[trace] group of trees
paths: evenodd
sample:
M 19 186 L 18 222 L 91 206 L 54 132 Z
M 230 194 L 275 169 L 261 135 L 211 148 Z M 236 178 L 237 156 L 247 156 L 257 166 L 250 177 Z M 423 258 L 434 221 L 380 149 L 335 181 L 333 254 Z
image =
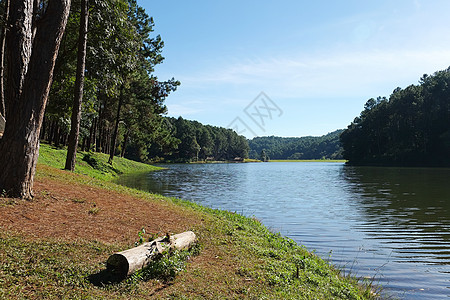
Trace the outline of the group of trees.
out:
M 0 142 L 0 191 L 9 195 L 24 198 L 31 198 L 34 175 L 37 161 L 39 144 L 39 134 L 53 76 L 54 67 L 60 44 L 67 22 L 70 6 L 70 0 L 50 0 L 46 1 L 32 0 L 2 0 L 1 5 L 2 44 L 0 55 L 1 70 L 0 75 L 1 86 L 5 89 L 0 91 L 1 97 L 1 110 L 6 119 L 5 131 Z
M 369 99 L 359 117 L 355 119 L 341 135 L 341 142 L 344 149 L 344 156 L 352 164 L 405 165 L 415 165 L 446 166 L 450 165 L 450 68 L 436 72 L 432 75 L 424 75 L 420 80 L 418 85 L 411 85 L 404 89 L 396 88 L 388 99 L 380 96 L 376 99 Z
M 145 153 L 148 159 L 183 162 L 212 160 L 216 161 L 233 160 L 237 158 L 243 159 L 248 157 L 249 146 L 245 137 L 238 135 L 234 130 L 208 125 L 204 125 L 196 121 L 186 120 L 181 117 L 177 118 L 168 118 L 164 118 L 163 131 L 168 135 L 163 141 L 148 141 Z M 128 151 L 130 156 L 134 152 L 131 146 Z M 140 151 L 139 155 L 141 160 L 145 159 Z
M 111 163 L 115 154 L 121 154 L 130 144 L 136 149 L 145 148 L 148 140 L 156 141 L 162 145 L 173 144 L 174 139 L 166 140 L 167 132 L 164 128 L 165 122 L 161 115 L 167 111 L 163 100 L 180 85 L 175 79 L 160 81 L 153 73 L 154 67 L 164 59 L 161 53 L 164 44 L 160 36 L 152 34 L 154 22 L 134 0 L 1 0 L 0 5 L 1 20 L 0 91 L 0 112 L 6 119 L 4 136 L 0 141 L 0 190 L 14 196 L 32 198 L 32 186 L 38 152 L 40 138 L 58 145 L 69 145 L 65 169 L 73 170 L 79 140 L 84 150 L 102 151 L 109 154 Z
M 265 137 L 256 137 L 249 141 L 250 151 L 249 157 L 263 160 L 268 158 L 273 159 L 338 159 L 342 158 L 342 149 L 339 141 L 339 137 L 343 130 L 338 130 L 323 136 L 317 137 L 286 138 L 273 136 Z
M 103 152 L 110 155 L 110 163 L 117 154 L 123 156 L 128 145 L 144 149 L 147 141 L 161 139 L 158 135 L 162 120 L 161 115 L 166 112 L 164 101 L 168 94 L 176 89 L 179 84 L 176 80 L 159 81 L 152 73 L 155 66 L 163 61 L 162 50 L 164 44 L 160 36 L 152 36 L 154 22 L 134 0 L 91 0 L 87 9 L 83 10 L 86 0 L 73 0 L 68 24 L 54 72 L 55 79 L 50 94 L 50 99 L 45 116 L 43 130 L 41 135 L 43 139 L 55 144 L 68 144 L 68 158 L 65 169 L 72 169 L 68 163 L 70 155 L 77 149 L 73 136 L 79 136 L 82 150 Z M 84 95 L 83 104 L 71 100 L 79 94 L 77 82 L 77 66 L 79 62 L 81 29 L 84 25 L 83 18 L 87 14 L 89 26 L 85 59 Z M 78 134 L 74 128 L 77 123 L 80 128 Z

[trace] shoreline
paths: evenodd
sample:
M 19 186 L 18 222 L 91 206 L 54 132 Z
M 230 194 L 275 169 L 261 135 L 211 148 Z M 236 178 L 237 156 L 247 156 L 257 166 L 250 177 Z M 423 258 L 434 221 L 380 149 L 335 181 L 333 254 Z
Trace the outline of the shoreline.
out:
M 338 159 L 340 160 L 326 159 L 315 159 L 297 160 L 287 160 L 289 159 L 283 160 L 279 160 L 273 159 L 275 160 L 270 160 L 267 162 L 322 162 L 339 163 L 346 163 L 347 161 L 348 160 Z
M 164 197 L 114 184 L 104 170 L 87 170 L 88 165 L 81 167 L 79 172 L 91 175 L 75 174 L 42 164 L 48 159 L 56 160 L 60 155 L 45 145 L 38 168 L 35 199 L 28 201 L 0 197 L 0 212 L 9 217 L 0 222 L 2 247 L 0 254 L 4 266 L 14 266 L 0 271 L 0 280 L 5 283 L 0 287 L 0 297 L 50 297 L 63 294 L 70 298 L 92 297 L 110 299 L 195 298 L 249 298 L 289 299 L 328 298 L 347 299 L 351 298 L 376 299 L 371 282 L 358 282 L 356 278 L 344 276 L 330 264 L 288 238 L 272 232 L 255 218 L 246 217 L 235 213 L 207 208 L 185 200 Z M 89 278 L 101 271 L 108 256 L 113 252 L 126 249 L 132 246 L 142 228 L 146 229 L 146 238 L 154 234 L 175 233 L 187 229 L 192 230 L 199 236 L 199 249 L 174 276 L 146 278 L 142 275 L 133 276 L 122 282 L 99 287 L 93 285 Z M 112 172 L 125 173 L 137 168 L 154 169 L 118 159 Z M 19 270 L 28 276 L 21 276 L 13 270 Z M 101 155 L 95 154 L 96 159 L 102 160 Z M 179 261 L 173 265 L 184 264 Z

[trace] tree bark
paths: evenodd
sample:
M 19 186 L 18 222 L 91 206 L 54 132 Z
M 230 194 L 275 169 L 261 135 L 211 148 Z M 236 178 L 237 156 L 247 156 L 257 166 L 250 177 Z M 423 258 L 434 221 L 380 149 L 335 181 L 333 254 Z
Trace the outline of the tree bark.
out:
M 97 152 L 101 152 L 101 143 L 102 133 L 102 129 L 100 121 L 101 120 L 100 118 L 97 122 L 97 127 L 98 135 L 96 136 L 95 147 L 95 151 Z
M 128 128 L 126 132 L 124 137 L 122 149 L 120 157 L 122 157 L 123 158 L 125 154 L 126 150 L 126 148 L 130 132 L 130 128 Z
M 5 9 L 4 14 L 5 12 L 4 25 L 1 31 L 0 54 L 0 114 L 2 114 L 4 118 L 6 118 L 5 99 L 5 89 L 4 91 L 5 81 L 4 71 L 5 65 L 5 53 L 6 37 L 7 27 L 9 16 L 9 12 L 10 0 L 5 0 Z
M 46 135 L 48 128 L 47 121 L 45 117 L 46 116 L 44 116 L 41 128 L 40 136 L 39 138 L 40 140 L 44 140 L 46 139 Z
M 49 123 L 49 129 L 47 135 L 47 142 L 51 144 L 53 138 L 54 132 L 54 120 L 53 122 L 50 118 L 49 120 L 46 121 Z
M 111 164 L 113 160 L 115 152 L 117 142 L 118 128 L 119 128 L 120 116 L 121 109 L 123 102 L 123 96 L 124 86 L 123 83 L 120 90 L 119 101 L 116 116 L 115 125 L 111 142 L 111 147 L 109 153 L 109 158 L 108 163 Z
M 66 170 L 74 171 L 75 167 L 77 150 L 79 139 L 79 135 L 81 116 L 82 105 L 84 85 L 84 80 L 87 45 L 87 37 L 89 13 L 88 0 L 82 0 L 79 33 L 77 60 L 77 65 L 75 87 L 74 97 L 71 120 L 71 126 L 68 149 L 65 166 Z
M 81 147 L 82 151 L 86 151 L 87 145 L 87 141 L 88 137 L 84 136 L 86 137 L 83 137 L 82 145 Z
M 96 129 L 98 133 L 95 137 L 95 147 L 97 147 L 93 150 L 97 152 L 102 152 L 103 140 L 104 117 L 104 107 L 103 100 L 100 99 L 98 111 L 98 118 L 96 123 L 97 129 Z
M 0 189 L 6 192 L 10 196 L 28 199 L 33 197 L 32 189 L 39 149 L 39 137 L 46 104 L 53 76 L 53 71 L 62 36 L 67 22 L 70 6 L 70 0 L 49 0 L 48 5 L 37 22 L 35 34 L 33 39 L 33 0 L 11 1 L 9 27 L 7 34 L 7 67 L 8 81 L 5 100 L 7 120 L 4 135 L 0 142 L 0 165 L 2 169 L 0 176 Z
M 95 137 L 96 131 L 95 133 L 96 123 L 96 118 L 94 118 L 90 127 L 89 137 L 88 138 L 86 147 L 86 151 L 90 151 L 91 150 L 92 142 L 94 141 L 95 144 Z M 95 151 L 95 148 L 94 149 Z
M 165 251 L 178 250 L 185 250 L 190 248 L 196 243 L 196 235 L 191 231 L 187 231 L 185 232 L 168 237 L 162 237 L 143 244 L 137 247 L 113 254 L 107 259 L 107 269 L 122 279 L 147 266 L 156 258 L 163 254 Z
M 55 126 L 53 138 L 53 143 L 55 147 L 59 147 L 60 142 L 61 128 L 58 120 L 55 120 L 54 126 L 55 124 Z

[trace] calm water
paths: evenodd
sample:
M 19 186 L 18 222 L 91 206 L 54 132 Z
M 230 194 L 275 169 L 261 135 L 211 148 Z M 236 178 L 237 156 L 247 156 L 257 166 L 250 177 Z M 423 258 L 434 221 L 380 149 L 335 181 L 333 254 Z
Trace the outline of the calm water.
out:
M 381 284 L 389 294 L 404 299 L 450 299 L 450 169 L 349 167 L 339 163 L 253 163 L 249 164 L 215 164 L 167 165 L 169 169 L 155 172 L 146 175 L 123 177 L 120 183 L 165 195 L 191 200 L 210 207 L 228 210 L 257 218 L 274 231 L 280 232 L 326 258 L 331 257 L 334 264 L 362 277 L 375 277 L 375 283 Z

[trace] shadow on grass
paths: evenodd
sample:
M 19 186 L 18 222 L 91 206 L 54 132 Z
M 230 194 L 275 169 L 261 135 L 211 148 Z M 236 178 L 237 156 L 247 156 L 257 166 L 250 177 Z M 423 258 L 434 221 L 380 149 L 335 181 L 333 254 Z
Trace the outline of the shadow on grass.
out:
M 90 275 L 88 278 L 89 282 L 95 286 L 100 287 L 107 285 L 114 284 L 116 284 L 122 282 L 125 278 L 119 274 L 107 269 L 103 270 L 102 270 L 95 274 Z

